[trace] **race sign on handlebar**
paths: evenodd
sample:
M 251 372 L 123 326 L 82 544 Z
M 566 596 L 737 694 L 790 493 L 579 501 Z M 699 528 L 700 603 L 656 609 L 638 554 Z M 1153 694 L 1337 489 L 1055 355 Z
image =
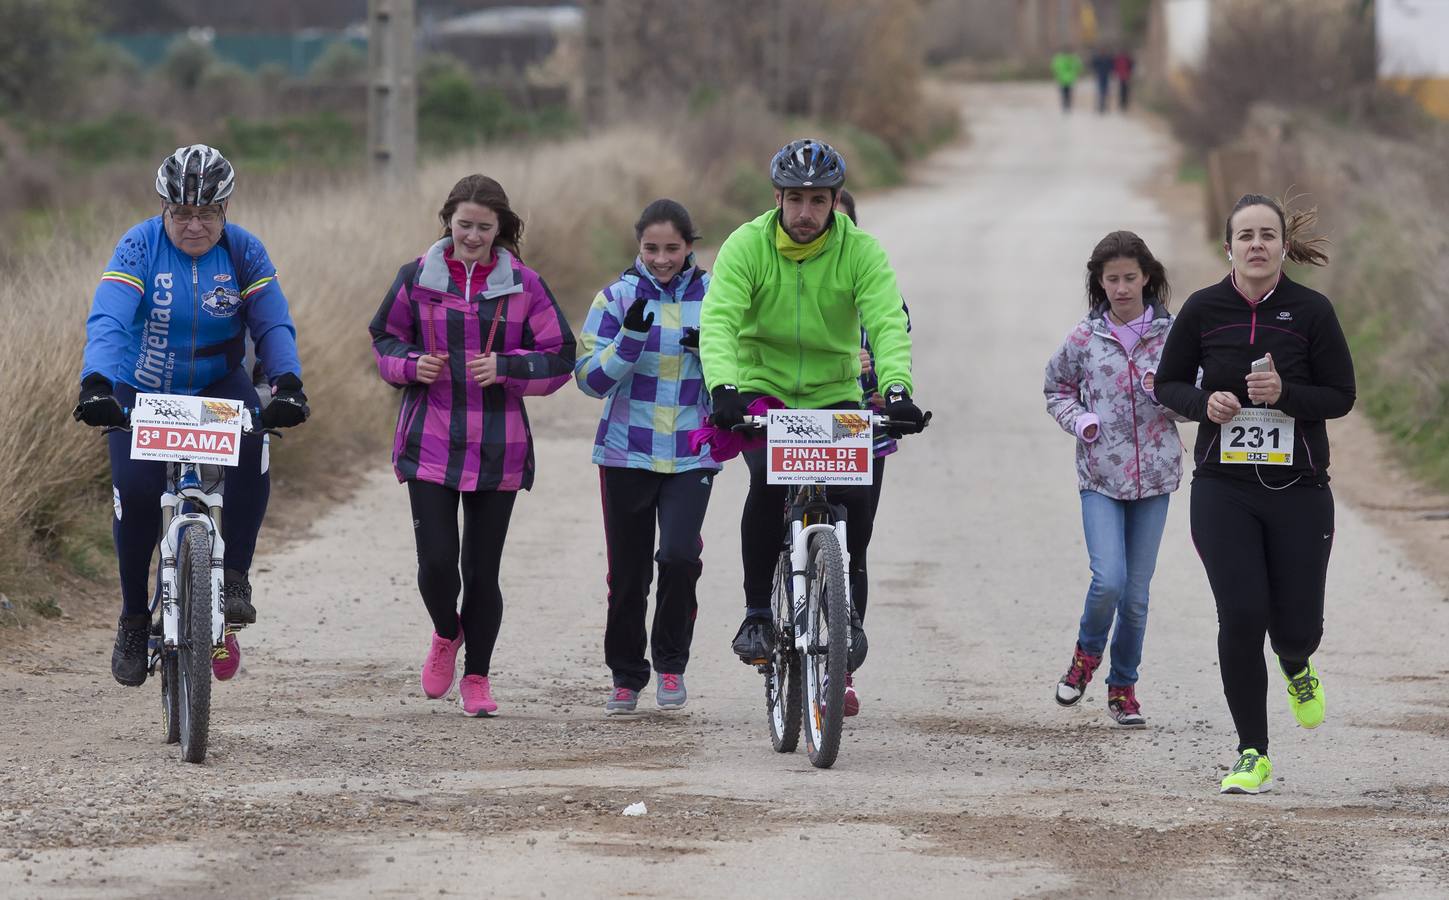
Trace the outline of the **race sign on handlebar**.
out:
M 770 410 L 766 423 L 768 451 L 767 464 L 768 484 L 805 484 L 870 485 L 872 480 L 873 452 L 873 417 L 868 412 L 851 410 Z
M 182 395 L 138 394 L 131 415 L 131 458 L 138 460 L 199 463 L 232 466 L 238 465 L 241 439 L 244 427 L 250 425 L 250 414 L 241 401 L 235 400 Z

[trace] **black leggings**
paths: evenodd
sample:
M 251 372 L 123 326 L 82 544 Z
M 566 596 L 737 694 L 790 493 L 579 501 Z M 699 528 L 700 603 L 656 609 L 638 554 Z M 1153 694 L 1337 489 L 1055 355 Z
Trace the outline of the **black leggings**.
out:
M 1334 503 L 1328 486 L 1300 483 L 1282 490 L 1270 490 L 1257 483 L 1228 477 L 1199 476 L 1193 480 L 1191 499 L 1191 533 L 1215 596 L 1219 621 L 1218 642 L 1219 662 L 1226 699 L 1239 737 L 1239 751 L 1250 748 L 1268 753 L 1267 701 L 1268 675 L 1262 650 L 1265 634 L 1289 675 L 1301 671 L 1321 641 L 1327 567 L 1334 533 Z
M 499 582 L 501 558 L 516 494 L 512 491 L 484 491 L 462 492 L 430 482 L 407 481 L 417 548 L 419 589 L 437 635 L 450 639 L 456 638 L 460 620 L 465 638 L 465 674 L 487 676 L 501 621 L 503 604 Z M 457 511 L 461 501 L 463 512 L 462 542 L 460 546 Z M 462 592 L 461 614 L 457 606 L 460 587 Z

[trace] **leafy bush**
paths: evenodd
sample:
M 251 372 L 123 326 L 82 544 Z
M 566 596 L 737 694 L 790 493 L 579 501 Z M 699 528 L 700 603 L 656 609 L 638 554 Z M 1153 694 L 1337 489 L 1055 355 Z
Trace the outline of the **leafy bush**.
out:
M 158 156 L 174 146 L 172 131 L 157 121 L 137 113 L 117 111 L 102 119 L 54 126 L 43 133 L 42 144 L 60 147 L 72 161 L 94 164 L 101 164 L 120 159 L 146 159 Z
M 315 80 L 337 82 L 357 82 L 365 80 L 368 66 L 368 56 L 365 50 L 348 41 L 335 41 L 327 46 L 311 66 L 307 76 Z

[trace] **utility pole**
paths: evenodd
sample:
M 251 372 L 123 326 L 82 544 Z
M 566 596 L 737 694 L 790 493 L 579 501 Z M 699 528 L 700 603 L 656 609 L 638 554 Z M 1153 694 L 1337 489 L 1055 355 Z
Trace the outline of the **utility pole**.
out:
M 610 76 L 607 63 L 608 13 L 606 0 L 585 0 L 582 4 L 584 15 L 584 60 L 583 65 L 584 87 L 584 120 L 589 128 L 595 130 L 606 124 L 611 93 Z
M 368 0 L 369 41 L 368 120 L 368 152 L 373 176 L 390 188 L 400 187 L 412 182 L 416 171 L 417 116 L 414 42 L 415 0 Z

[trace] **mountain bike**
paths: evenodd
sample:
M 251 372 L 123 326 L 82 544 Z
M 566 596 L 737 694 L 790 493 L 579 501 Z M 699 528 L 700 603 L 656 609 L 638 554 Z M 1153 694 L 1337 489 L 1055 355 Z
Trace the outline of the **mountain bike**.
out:
M 245 627 L 225 622 L 223 591 L 225 544 L 221 529 L 224 500 L 224 465 L 184 458 L 189 452 L 184 446 L 166 460 L 165 486 L 160 499 L 162 519 L 158 543 L 160 562 L 156 587 L 150 606 L 151 623 L 149 673 L 160 673 L 163 730 L 166 743 L 179 743 L 183 760 L 193 763 L 203 762 L 208 748 L 213 652 L 223 646 L 226 630 Z M 273 429 L 253 429 L 251 411 L 236 404 L 238 419 L 230 429 L 238 443 L 242 436 L 257 433 L 280 437 Z M 120 430 L 133 432 L 133 459 L 138 445 L 148 442 L 148 432 L 161 430 L 133 423 L 126 428 L 105 428 L 104 433 Z M 166 401 L 195 401 L 205 404 L 233 404 L 208 398 L 165 396 Z M 165 443 L 165 437 L 149 437 L 149 441 Z M 190 454 L 206 457 L 204 449 Z
M 776 640 L 771 658 L 756 669 L 765 676 L 766 709 L 772 748 L 781 753 L 795 752 L 803 724 L 808 760 L 819 769 L 835 764 L 843 732 L 847 667 L 851 649 L 851 623 L 854 609 L 850 590 L 847 527 L 842 507 L 829 501 L 827 486 L 842 483 L 840 478 L 823 472 L 791 485 L 784 513 L 787 527 L 773 582 L 771 603 Z M 841 418 L 849 419 L 850 436 L 871 461 L 872 428 L 889 428 L 896 424 L 886 417 L 851 411 L 816 411 L 774 410 L 772 416 L 787 417 L 809 413 L 831 417 L 838 438 Z M 743 428 L 765 429 L 771 416 L 747 416 Z M 773 454 L 777 446 L 772 436 L 766 451 Z M 869 463 L 865 470 L 868 485 Z

